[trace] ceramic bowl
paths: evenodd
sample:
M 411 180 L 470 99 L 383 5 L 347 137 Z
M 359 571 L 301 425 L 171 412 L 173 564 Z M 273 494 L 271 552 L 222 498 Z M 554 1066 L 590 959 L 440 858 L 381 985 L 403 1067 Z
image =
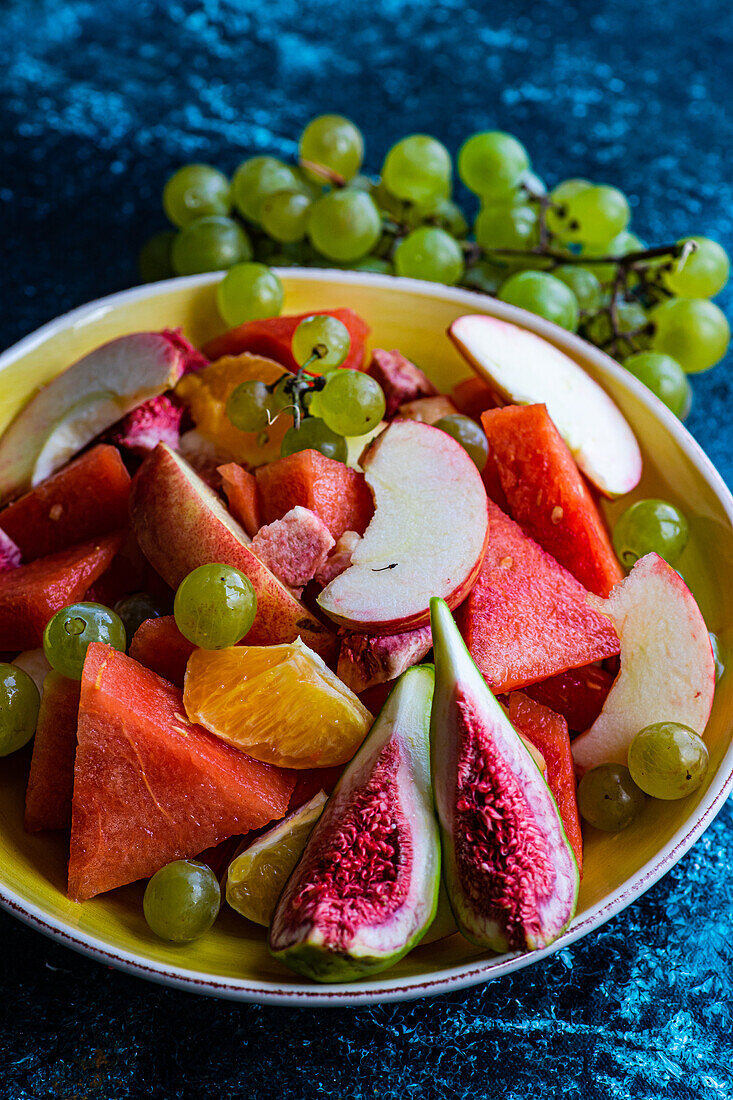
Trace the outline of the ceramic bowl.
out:
M 589 830 L 577 916 L 568 931 L 546 951 L 496 956 L 468 943 L 460 935 L 414 950 L 394 968 L 370 979 L 346 985 L 317 985 L 295 976 L 268 955 L 264 932 L 225 907 L 213 930 L 193 945 L 177 946 L 160 941 L 148 929 L 142 915 L 142 886 L 137 883 L 78 905 L 65 895 L 66 842 L 60 835 L 27 835 L 22 828 L 22 814 L 27 752 L 5 759 L 0 770 L 0 904 L 34 928 L 98 960 L 140 976 L 191 991 L 240 1000 L 283 1004 L 346 1005 L 405 999 L 460 989 L 533 964 L 588 933 L 628 905 L 674 865 L 718 812 L 731 786 L 733 762 L 730 716 L 733 712 L 733 676 L 720 682 L 706 736 L 712 762 L 703 788 L 678 802 L 649 801 L 641 817 L 618 836 Z M 399 349 L 422 366 L 443 391 L 471 373 L 445 335 L 448 324 L 467 311 L 507 318 L 546 337 L 582 365 L 616 400 L 637 433 L 644 455 L 644 478 L 632 495 L 606 507 L 610 521 L 634 499 L 657 495 L 681 505 L 690 520 L 691 538 L 678 567 L 696 596 L 708 624 L 727 647 L 733 640 L 733 498 L 701 449 L 675 417 L 630 374 L 594 347 L 533 315 L 472 292 L 369 274 L 290 269 L 280 272 L 286 288 L 285 312 L 315 311 L 340 306 L 353 307 L 371 324 L 373 345 Z M 173 280 L 120 293 L 73 311 L 48 324 L 0 356 L 0 431 L 35 389 L 98 344 L 128 332 L 181 326 L 189 338 L 199 344 L 223 329 L 215 307 L 214 290 L 219 274 Z

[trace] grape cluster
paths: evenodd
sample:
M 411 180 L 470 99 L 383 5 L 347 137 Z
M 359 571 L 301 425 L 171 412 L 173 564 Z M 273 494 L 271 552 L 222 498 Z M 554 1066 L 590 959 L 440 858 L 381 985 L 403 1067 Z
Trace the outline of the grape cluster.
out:
M 495 130 L 472 135 L 462 144 L 457 159 L 458 177 L 480 204 L 471 233 L 468 217 L 453 198 L 453 164 L 448 149 L 432 136 L 417 134 L 400 139 L 386 154 L 379 179 L 361 173 L 364 151 L 362 134 L 349 119 L 330 114 L 310 121 L 300 138 L 296 165 L 268 156 L 254 156 L 241 164 L 230 180 L 216 168 L 202 164 L 185 165 L 166 182 L 162 206 L 175 227 L 152 238 L 140 253 L 141 275 L 146 280 L 229 268 L 216 296 L 222 317 L 229 326 L 279 313 L 283 288 L 273 266 L 329 266 L 397 275 L 472 288 L 532 312 L 582 336 L 614 356 L 677 415 L 684 418 L 692 402 L 688 374 L 708 369 L 726 354 L 730 327 L 723 312 L 711 300 L 727 282 L 730 262 L 722 246 L 701 236 L 647 249 L 629 228 L 631 206 L 618 188 L 581 179 L 567 179 L 550 190 L 532 170 L 527 150 L 515 137 Z

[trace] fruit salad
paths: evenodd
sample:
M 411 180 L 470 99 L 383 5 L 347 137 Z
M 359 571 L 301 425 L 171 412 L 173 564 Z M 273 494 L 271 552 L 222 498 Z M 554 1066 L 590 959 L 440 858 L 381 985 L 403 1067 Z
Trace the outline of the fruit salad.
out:
M 142 910 L 153 933 L 182 947 L 210 932 L 223 903 L 257 926 L 282 964 L 316 981 L 345 982 L 380 972 L 415 948 L 455 934 L 496 952 L 537 950 L 554 942 L 574 919 L 585 845 L 596 829 L 617 834 L 659 800 L 685 798 L 704 783 L 709 762 L 704 735 L 722 662 L 719 649 L 676 565 L 691 536 L 687 517 L 673 501 L 634 498 L 610 531 L 601 501 L 635 491 L 642 476 L 641 448 L 617 405 L 574 361 L 531 332 L 491 316 L 461 316 L 442 339 L 459 349 L 473 373 L 445 394 L 400 350 L 369 347 L 367 322 L 346 308 L 321 313 L 253 319 L 194 349 L 180 332 L 137 333 L 115 339 L 71 365 L 29 400 L 0 440 L 0 755 L 26 754 L 25 829 L 69 837 L 68 897 L 81 905 L 131 882 L 146 881 Z

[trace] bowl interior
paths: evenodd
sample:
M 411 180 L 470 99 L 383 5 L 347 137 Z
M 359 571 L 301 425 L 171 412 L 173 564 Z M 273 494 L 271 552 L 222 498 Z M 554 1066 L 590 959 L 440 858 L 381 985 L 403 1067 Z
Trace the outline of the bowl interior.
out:
M 677 566 L 696 596 L 710 629 L 718 634 L 725 650 L 733 639 L 733 532 L 724 489 L 690 437 L 648 392 L 598 351 L 538 320 L 484 297 L 382 277 L 285 271 L 286 313 L 351 305 L 372 325 L 372 345 L 399 349 L 420 364 L 443 391 L 471 373 L 444 334 L 449 323 L 465 312 L 483 312 L 509 318 L 543 333 L 562 346 L 607 387 L 634 427 L 644 452 L 645 469 L 641 485 L 624 501 L 602 505 L 610 521 L 635 499 L 657 495 L 679 504 L 690 518 L 691 542 Z M 5 760 L 0 771 L 0 892 L 13 896 L 17 905 L 81 941 L 142 962 L 154 975 L 184 970 L 203 979 L 266 996 L 269 989 L 296 996 L 316 988 L 287 971 L 268 956 L 263 931 L 225 908 L 213 931 L 193 945 L 176 948 L 153 937 L 142 918 L 142 887 L 135 884 L 80 905 L 65 897 L 66 840 L 58 835 L 29 836 L 22 829 L 23 796 L 29 756 L 27 751 Z M 60 319 L 0 357 L 0 430 L 36 387 L 98 344 L 126 332 L 179 326 L 197 344 L 221 330 L 214 302 L 215 275 L 175 281 L 117 296 Z M 682 802 L 650 802 L 631 828 L 616 836 L 588 830 L 578 921 L 623 895 L 623 885 L 662 852 L 678 845 L 727 778 L 733 677 L 721 679 L 706 737 L 712 760 L 705 787 Z M 415 988 L 490 958 L 457 935 L 439 943 L 416 949 L 389 972 L 361 985 L 365 991 Z

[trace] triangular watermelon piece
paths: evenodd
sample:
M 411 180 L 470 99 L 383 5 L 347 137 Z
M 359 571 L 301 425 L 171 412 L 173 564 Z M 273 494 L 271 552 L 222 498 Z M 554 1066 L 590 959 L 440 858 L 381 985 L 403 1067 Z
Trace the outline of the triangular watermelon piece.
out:
M 129 648 L 130 656 L 168 681 L 182 688 L 188 660 L 196 647 L 181 633 L 176 624 L 175 617 L 171 615 L 143 621 L 132 638 Z
M 614 681 L 614 676 L 600 665 L 591 664 L 575 669 L 570 669 L 556 676 L 526 687 L 526 694 L 539 703 L 563 716 L 571 730 L 580 733 L 589 729 L 599 715 Z
M 76 755 L 68 887 L 69 896 L 80 901 L 150 875 L 173 859 L 189 858 L 227 838 L 260 827 L 285 814 L 294 785 L 293 774 L 253 760 L 186 719 L 181 691 L 127 656 L 97 642 L 89 647 L 82 677 Z
M 468 598 L 457 611 L 456 618 L 471 655 L 490 686 L 497 693 L 524 686 L 619 653 L 619 641 L 610 619 L 586 606 L 587 592 L 577 580 L 534 542 L 493 503 L 489 500 L 489 545 L 478 579 Z
M 77 725 L 80 691 L 80 683 L 67 678 L 52 670 L 45 678 L 35 737 L 26 796 L 24 826 L 27 832 L 65 829 L 70 826 L 74 777 L 74 763 L 77 739 Z

